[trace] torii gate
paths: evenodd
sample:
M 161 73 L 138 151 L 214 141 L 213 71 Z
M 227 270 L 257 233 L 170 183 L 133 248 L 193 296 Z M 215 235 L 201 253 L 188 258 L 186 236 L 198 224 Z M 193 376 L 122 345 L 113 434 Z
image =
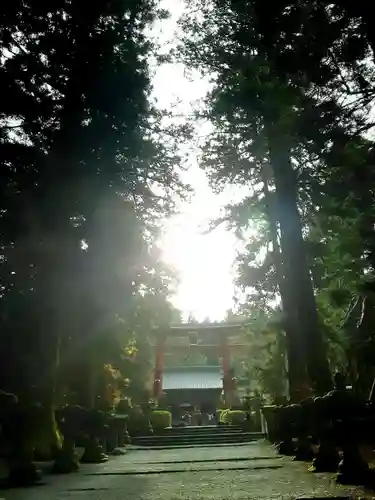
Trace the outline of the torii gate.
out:
M 167 348 L 174 352 L 193 348 L 217 354 L 221 361 L 223 376 L 223 389 L 225 404 L 230 407 L 232 400 L 235 387 L 235 382 L 231 368 L 231 353 L 238 350 L 243 352 L 244 348 L 248 348 L 247 344 L 230 344 L 229 338 L 239 334 L 246 324 L 204 323 L 199 324 L 184 324 L 162 328 L 157 328 L 154 330 L 156 339 L 156 354 L 153 387 L 153 395 L 156 400 L 161 396 L 163 389 L 164 358 Z M 174 337 L 189 337 L 190 340 L 189 344 L 171 345 L 167 345 L 167 340 Z M 210 343 L 204 343 L 202 337 L 211 336 Z M 197 342 L 192 341 L 193 336 L 197 338 Z M 202 339 L 198 343 L 198 337 Z

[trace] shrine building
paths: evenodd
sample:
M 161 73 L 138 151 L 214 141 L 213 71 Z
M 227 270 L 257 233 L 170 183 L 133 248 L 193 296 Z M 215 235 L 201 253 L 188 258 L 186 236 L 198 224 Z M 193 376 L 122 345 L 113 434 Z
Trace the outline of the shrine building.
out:
M 184 405 L 199 408 L 203 411 L 213 411 L 219 407 L 220 399 L 228 408 L 238 403 L 238 394 L 235 374 L 231 364 L 232 359 L 239 356 L 246 359 L 249 352 L 249 347 L 244 341 L 243 330 L 247 324 L 203 323 L 200 324 L 186 324 L 154 329 L 153 344 L 155 355 L 155 366 L 153 376 L 153 396 L 156 401 L 163 398 L 163 402 L 169 406 L 175 407 Z M 208 361 L 204 364 L 183 366 L 178 362 L 184 356 L 190 356 L 194 360 L 198 352 Z

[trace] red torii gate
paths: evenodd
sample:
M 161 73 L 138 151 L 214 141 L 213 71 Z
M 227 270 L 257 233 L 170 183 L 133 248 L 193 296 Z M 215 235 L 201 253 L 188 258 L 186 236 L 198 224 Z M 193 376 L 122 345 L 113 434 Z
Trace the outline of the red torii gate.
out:
M 202 336 L 208 333 L 215 334 L 211 336 L 218 339 L 218 343 L 190 343 L 189 347 L 185 345 L 178 345 L 168 346 L 172 351 L 180 350 L 184 351 L 188 348 L 196 348 L 200 350 L 209 350 L 217 353 L 221 359 L 223 375 L 223 390 L 225 403 L 230 406 L 234 389 L 234 381 L 230 366 L 231 360 L 231 352 L 238 350 L 243 351 L 244 348 L 249 347 L 245 344 L 229 344 L 228 339 L 235 334 L 239 335 L 241 328 L 248 326 L 244 323 L 238 324 L 213 324 L 203 323 L 201 324 L 184 324 L 163 329 L 159 328 L 155 329 L 156 337 L 156 354 L 153 387 L 153 395 L 156 400 L 162 395 L 163 387 L 164 357 L 167 347 L 167 338 L 176 336 L 183 337 L 202 334 Z

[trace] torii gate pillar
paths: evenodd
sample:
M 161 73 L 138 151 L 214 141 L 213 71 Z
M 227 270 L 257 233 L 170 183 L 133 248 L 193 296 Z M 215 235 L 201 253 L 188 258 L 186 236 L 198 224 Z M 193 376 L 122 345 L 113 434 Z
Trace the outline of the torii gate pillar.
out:
M 154 375 L 153 394 L 155 399 L 159 399 L 162 393 L 163 387 L 164 358 L 166 337 L 166 334 L 159 334 L 157 337 L 156 353 L 156 357 Z

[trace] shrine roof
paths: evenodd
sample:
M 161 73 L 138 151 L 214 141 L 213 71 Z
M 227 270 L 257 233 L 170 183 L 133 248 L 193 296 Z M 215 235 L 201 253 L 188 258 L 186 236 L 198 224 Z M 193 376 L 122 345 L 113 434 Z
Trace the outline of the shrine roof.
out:
M 222 389 L 223 384 L 222 381 L 222 371 L 220 366 L 190 366 L 186 367 L 166 368 L 163 374 L 163 383 L 162 381 L 163 390 L 180 390 L 203 389 Z
M 211 330 L 238 330 L 249 325 L 245 322 L 238 322 L 236 323 L 184 323 L 172 325 L 165 327 L 155 327 L 154 330 L 157 331 L 164 331 L 168 330 L 172 333 L 184 333 L 204 331 Z

